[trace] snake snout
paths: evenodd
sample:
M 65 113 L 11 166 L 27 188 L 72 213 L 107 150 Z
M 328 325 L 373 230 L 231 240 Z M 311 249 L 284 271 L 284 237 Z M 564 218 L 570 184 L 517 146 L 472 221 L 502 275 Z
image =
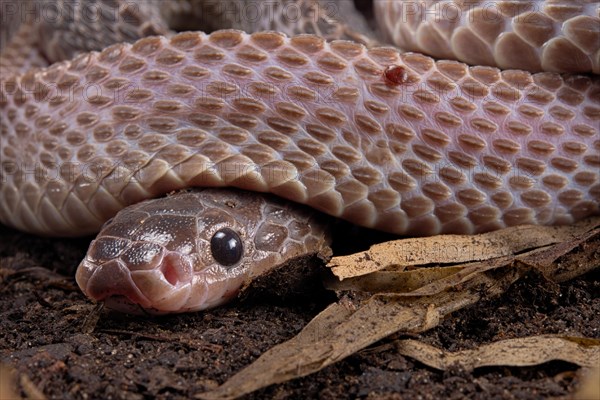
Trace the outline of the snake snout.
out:
M 134 281 L 129 270 L 117 260 L 111 260 L 100 265 L 95 264 L 86 259 L 81 264 L 77 271 L 76 280 L 83 292 L 89 297 L 97 301 L 104 301 L 112 297 L 117 297 L 121 296 L 133 304 L 137 304 L 144 308 L 148 308 L 151 304 L 150 300 L 143 294 Z
M 189 299 L 192 285 L 193 269 L 191 261 L 184 255 L 169 251 L 159 246 L 150 246 L 146 243 L 134 242 L 124 246 L 127 250 L 107 256 L 109 247 L 112 251 L 116 247 L 113 238 L 100 238 L 93 243 L 88 254 L 77 270 L 76 279 L 83 292 L 92 299 L 105 302 L 107 306 L 125 311 L 136 310 L 132 306 L 152 312 L 172 312 L 181 308 Z M 155 251 L 147 252 L 150 248 Z

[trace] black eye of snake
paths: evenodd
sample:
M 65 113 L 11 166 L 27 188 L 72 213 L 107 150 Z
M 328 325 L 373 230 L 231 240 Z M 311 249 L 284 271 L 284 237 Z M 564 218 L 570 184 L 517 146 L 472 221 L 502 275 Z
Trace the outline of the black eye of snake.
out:
M 216 232 L 211 239 L 210 244 L 211 252 L 215 260 L 220 264 L 224 266 L 231 266 L 237 263 L 241 259 L 243 252 L 243 245 L 240 237 L 234 230 L 227 228 L 223 228 Z

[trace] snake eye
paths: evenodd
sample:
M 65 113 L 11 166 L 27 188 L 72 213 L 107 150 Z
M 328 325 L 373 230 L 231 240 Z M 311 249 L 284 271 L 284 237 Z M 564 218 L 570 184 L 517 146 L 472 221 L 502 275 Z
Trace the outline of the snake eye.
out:
M 218 263 L 224 266 L 231 266 L 237 263 L 241 259 L 243 251 L 243 245 L 240 237 L 234 230 L 227 228 L 223 228 L 216 232 L 211 239 L 210 246 L 213 257 Z

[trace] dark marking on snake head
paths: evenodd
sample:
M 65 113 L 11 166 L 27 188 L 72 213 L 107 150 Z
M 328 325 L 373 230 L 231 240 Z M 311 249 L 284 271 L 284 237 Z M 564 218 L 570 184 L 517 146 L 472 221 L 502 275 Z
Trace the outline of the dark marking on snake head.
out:
M 389 65 L 385 70 L 383 74 L 384 79 L 387 84 L 391 86 L 398 86 L 402 84 L 407 82 L 408 78 L 408 74 L 405 68 L 401 66 L 395 65 Z

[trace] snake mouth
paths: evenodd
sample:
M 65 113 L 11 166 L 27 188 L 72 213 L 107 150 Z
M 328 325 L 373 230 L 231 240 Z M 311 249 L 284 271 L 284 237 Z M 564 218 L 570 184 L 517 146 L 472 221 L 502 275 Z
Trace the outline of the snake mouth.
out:
M 192 283 L 192 267 L 190 262 L 183 257 L 167 256 L 155 268 L 148 270 L 130 270 L 122 260 L 118 258 L 107 261 L 101 264 L 94 263 L 88 259 L 83 260 L 76 273 L 76 281 L 84 293 L 93 300 L 104 302 L 108 308 L 129 313 L 139 314 L 143 312 L 159 314 L 164 313 L 177 312 L 187 303 L 191 293 Z

